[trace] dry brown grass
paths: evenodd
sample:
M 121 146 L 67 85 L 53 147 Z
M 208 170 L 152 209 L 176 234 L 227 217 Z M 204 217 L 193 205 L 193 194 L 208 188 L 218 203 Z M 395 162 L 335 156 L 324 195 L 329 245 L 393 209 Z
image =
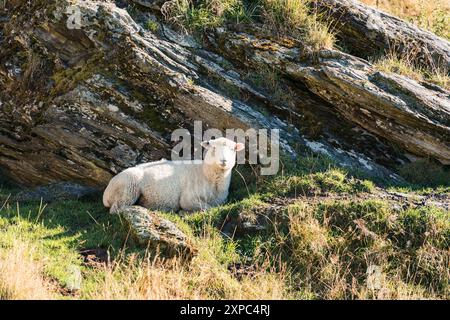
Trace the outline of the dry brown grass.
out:
M 103 275 L 95 280 L 95 290 L 85 296 L 89 299 L 104 299 L 108 300 L 123 299 L 139 300 L 210 299 L 284 299 L 290 298 L 286 291 L 285 279 L 281 272 L 269 272 L 262 270 L 245 275 L 238 279 L 222 266 L 212 257 L 204 257 L 209 253 L 203 252 L 199 257 L 195 258 L 189 266 L 184 265 L 178 261 L 162 262 L 156 259 L 152 260 L 147 259 L 143 261 L 132 258 L 128 262 L 117 263 L 112 266 L 104 266 L 100 273 L 96 269 L 91 272 Z
M 413 62 L 413 59 L 406 54 L 400 57 L 395 53 L 388 53 L 387 55 L 378 60 L 374 61 L 374 67 L 381 71 L 388 73 L 394 73 L 402 75 L 417 81 L 427 81 L 435 84 L 445 89 L 450 90 L 450 77 L 444 72 L 438 69 L 433 70 L 431 71 L 424 68 L 416 66 Z
M 51 285 L 43 278 L 43 261 L 36 261 L 33 257 L 35 249 L 33 246 L 25 242 L 15 241 L 9 249 L 0 251 L 0 300 L 45 300 L 54 298 L 56 296 L 50 291 Z
M 430 31 L 444 38 L 450 39 L 450 1 L 446 0 L 364 0 L 359 0 L 362 2 L 413 23 L 420 27 Z

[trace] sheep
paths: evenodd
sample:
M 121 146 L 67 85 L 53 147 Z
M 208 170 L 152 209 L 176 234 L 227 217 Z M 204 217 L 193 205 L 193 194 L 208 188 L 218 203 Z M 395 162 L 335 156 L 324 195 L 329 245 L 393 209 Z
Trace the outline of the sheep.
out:
M 152 210 L 175 211 L 182 210 L 186 212 L 205 210 L 224 203 L 228 196 L 232 170 L 236 163 L 236 152 L 243 150 L 245 145 L 225 138 L 220 138 L 202 142 L 202 146 L 206 149 L 204 160 L 194 161 L 174 161 L 164 160 L 142 164 L 125 170 L 112 178 L 104 192 L 103 201 L 105 207 L 110 208 L 110 214 L 118 214 L 126 207 L 139 203 L 138 204 Z

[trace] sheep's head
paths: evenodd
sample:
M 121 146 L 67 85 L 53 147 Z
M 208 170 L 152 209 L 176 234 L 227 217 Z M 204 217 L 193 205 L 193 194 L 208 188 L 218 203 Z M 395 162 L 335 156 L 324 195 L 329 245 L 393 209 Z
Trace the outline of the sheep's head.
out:
M 245 146 L 241 143 L 235 143 L 234 141 L 224 138 L 220 138 L 202 142 L 202 146 L 207 150 L 204 159 L 205 163 L 216 166 L 224 170 L 230 170 L 235 166 L 236 162 L 236 152 L 243 150 Z

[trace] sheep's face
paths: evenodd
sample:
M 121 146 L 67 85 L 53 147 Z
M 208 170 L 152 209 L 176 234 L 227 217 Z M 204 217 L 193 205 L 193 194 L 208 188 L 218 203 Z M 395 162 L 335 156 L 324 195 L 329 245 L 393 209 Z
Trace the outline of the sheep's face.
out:
M 244 149 L 244 144 L 240 143 L 235 143 L 234 141 L 224 138 L 220 138 L 203 142 L 202 141 L 202 146 L 207 150 L 205 156 L 204 160 L 207 164 L 211 165 L 215 165 L 223 170 L 230 170 L 235 166 L 236 162 L 236 152 Z

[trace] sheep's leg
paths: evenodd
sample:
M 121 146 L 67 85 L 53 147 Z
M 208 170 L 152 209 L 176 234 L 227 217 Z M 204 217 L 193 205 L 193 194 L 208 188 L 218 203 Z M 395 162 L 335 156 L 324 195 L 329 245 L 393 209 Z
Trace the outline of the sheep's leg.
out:
M 116 198 L 116 202 L 114 202 L 110 209 L 110 213 L 113 214 L 117 214 L 121 212 L 124 208 L 129 207 L 133 205 L 138 201 L 139 197 L 139 193 L 135 187 L 134 185 L 133 187 L 123 190 L 122 191 L 120 197 Z
M 114 183 L 107 188 L 107 196 L 106 196 L 110 205 L 110 214 L 118 214 L 126 207 L 132 206 L 138 201 L 140 194 L 140 189 L 135 181 L 120 181 L 119 179 L 118 183 Z

